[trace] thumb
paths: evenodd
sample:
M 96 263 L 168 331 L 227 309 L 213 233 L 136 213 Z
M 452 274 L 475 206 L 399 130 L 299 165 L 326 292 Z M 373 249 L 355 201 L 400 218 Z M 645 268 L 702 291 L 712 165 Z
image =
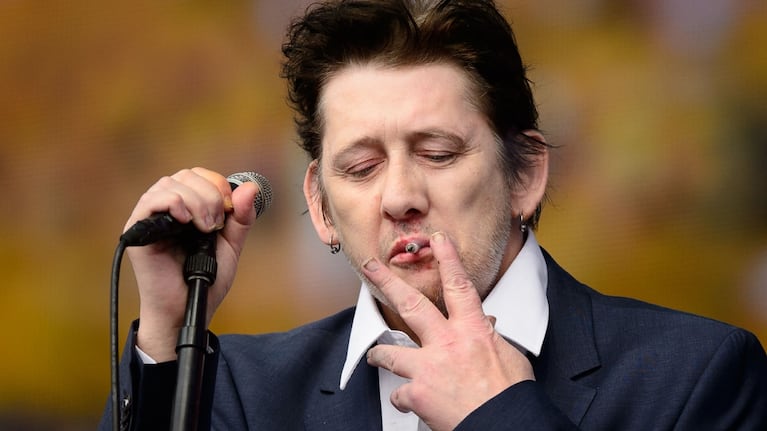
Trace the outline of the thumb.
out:
M 254 223 L 256 218 L 256 212 L 254 206 L 254 199 L 258 191 L 258 185 L 251 182 L 246 182 L 232 192 L 232 209 L 228 216 L 224 227 L 221 233 L 224 240 L 230 244 L 239 256 L 245 241 L 248 232 Z
M 256 210 L 255 212 L 254 202 L 256 195 L 260 192 L 259 187 L 255 182 L 245 182 L 236 188 L 232 193 L 232 213 L 228 215 L 235 220 L 238 224 L 248 226 L 252 225 L 255 220 Z

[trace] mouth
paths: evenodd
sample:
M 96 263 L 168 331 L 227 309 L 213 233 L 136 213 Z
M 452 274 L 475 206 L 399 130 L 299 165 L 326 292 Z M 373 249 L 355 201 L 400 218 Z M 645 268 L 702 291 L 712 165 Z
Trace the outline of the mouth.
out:
M 414 237 L 400 238 L 389 251 L 389 262 L 395 265 L 400 264 L 411 264 L 431 256 L 431 251 L 428 238 Z

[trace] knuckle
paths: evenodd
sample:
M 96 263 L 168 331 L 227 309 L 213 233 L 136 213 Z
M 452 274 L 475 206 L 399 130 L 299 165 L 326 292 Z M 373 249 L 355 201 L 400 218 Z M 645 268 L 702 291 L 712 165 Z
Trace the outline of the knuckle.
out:
M 186 168 L 180 170 L 170 177 L 175 178 L 181 180 L 187 179 L 189 178 L 198 175 L 191 169 Z
M 224 196 L 219 193 L 215 193 L 210 196 L 211 202 L 214 206 L 217 211 L 223 211 L 224 209 Z
M 398 362 L 398 355 L 396 350 L 391 352 L 383 358 L 384 367 L 390 371 L 394 374 L 397 374 L 396 369 Z
M 180 207 L 185 205 L 185 202 L 183 196 L 178 193 L 172 193 L 167 196 L 167 205 L 170 207 Z
M 172 187 L 176 182 L 176 181 L 173 177 L 169 176 L 162 176 L 156 183 L 156 187 L 166 189 Z
M 393 284 L 395 283 L 395 279 L 393 275 L 389 272 L 384 272 L 378 271 L 373 274 L 377 279 L 377 286 L 383 290 L 389 291 L 393 289 Z
M 474 289 L 474 285 L 467 275 L 463 273 L 452 273 L 449 278 L 449 283 L 447 283 L 447 287 L 453 290 L 459 291 L 463 291 L 467 290 Z
M 411 315 L 418 314 L 423 311 L 425 307 L 431 304 L 428 300 L 424 295 L 417 292 L 411 292 L 401 301 L 398 312 L 399 311 L 401 315 Z

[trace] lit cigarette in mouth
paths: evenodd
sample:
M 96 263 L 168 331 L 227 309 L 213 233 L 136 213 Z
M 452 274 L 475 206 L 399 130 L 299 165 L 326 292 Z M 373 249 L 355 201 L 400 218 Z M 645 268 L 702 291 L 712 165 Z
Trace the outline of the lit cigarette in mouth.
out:
M 408 243 L 405 247 L 405 251 L 408 253 L 414 254 L 418 252 L 421 248 L 418 244 L 411 242 L 412 243 Z

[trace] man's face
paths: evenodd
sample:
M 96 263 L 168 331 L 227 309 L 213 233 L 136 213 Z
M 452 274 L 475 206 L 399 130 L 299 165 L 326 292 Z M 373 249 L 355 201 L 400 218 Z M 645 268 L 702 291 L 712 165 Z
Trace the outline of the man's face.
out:
M 342 244 L 344 251 L 357 273 L 366 260 L 374 256 L 443 309 L 438 269 L 429 247 L 429 236 L 436 231 L 446 232 L 454 242 L 465 266 L 483 299 L 519 250 L 523 239 L 517 230 L 512 230 L 515 199 L 521 195 L 510 190 L 500 164 L 496 139 L 484 116 L 470 102 L 468 81 L 459 69 L 444 63 L 409 67 L 387 68 L 375 65 L 347 66 L 328 81 L 322 94 L 320 107 L 323 120 L 321 166 L 307 170 L 305 190 L 315 228 L 324 242 L 330 242 L 330 234 Z M 323 221 L 317 181 L 321 181 L 325 194 L 327 221 Z M 412 242 L 422 246 L 417 253 L 406 253 L 405 245 Z M 385 304 L 385 298 L 375 290 L 374 296 Z

